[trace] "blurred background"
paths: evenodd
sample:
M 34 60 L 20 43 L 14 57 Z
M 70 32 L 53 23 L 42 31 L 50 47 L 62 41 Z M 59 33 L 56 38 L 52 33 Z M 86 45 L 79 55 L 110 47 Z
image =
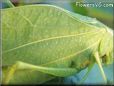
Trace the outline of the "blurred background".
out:
M 112 0 L 12 0 L 10 1 L 14 4 L 13 5 L 17 6 L 38 4 L 49 4 L 58 6 L 73 12 L 76 13 L 78 13 L 82 15 L 91 17 L 95 18 L 103 23 L 112 29 L 114 28 L 114 15 L 113 17 L 114 13 L 113 9 L 114 1 Z M 103 83 L 103 77 L 102 79 L 101 74 L 100 72 L 97 64 L 95 64 L 86 80 L 83 82 L 86 84 L 90 84 Z M 68 77 L 57 80 L 57 79 L 54 81 L 59 82 L 61 83 L 62 80 L 62 83 L 67 84 L 74 84 L 79 82 L 87 71 L 87 68 L 83 70 L 78 74 Z M 114 64 L 110 65 L 106 66 L 105 65 L 104 70 L 109 81 L 113 82 L 114 84 L 114 78 L 112 77 L 113 75 L 113 70 Z M 0 4 L 0 8 L 2 9 L 9 8 L 10 6 L 10 4 L 5 3 L 9 0 L 3 0 Z M 84 3 L 87 5 L 88 3 L 91 4 L 97 4 L 94 6 L 83 6 L 83 2 Z M 46 83 L 50 83 L 52 82 L 48 82 Z

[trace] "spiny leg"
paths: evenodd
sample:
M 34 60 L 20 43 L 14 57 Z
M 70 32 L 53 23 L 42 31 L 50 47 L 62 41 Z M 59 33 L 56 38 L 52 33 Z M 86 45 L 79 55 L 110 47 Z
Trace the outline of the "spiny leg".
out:
M 107 79 L 105 74 L 100 60 L 99 53 L 97 52 L 95 52 L 94 56 L 99 67 L 103 78 L 106 83 L 107 83 Z

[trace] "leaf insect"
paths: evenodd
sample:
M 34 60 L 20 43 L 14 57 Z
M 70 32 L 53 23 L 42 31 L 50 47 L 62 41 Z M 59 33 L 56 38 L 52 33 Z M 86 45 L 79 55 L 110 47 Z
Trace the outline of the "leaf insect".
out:
M 3 78 L 2 83 L 4 84 L 15 83 L 17 84 L 22 83 L 44 83 L 44 82 L 56 77 L 63 77 L 70 76 L 77 73 L 83 69 L 87 67 L 88 67 L 88 71 L 85 75 L 82 81 L 84 81 L 88 74 L 94 63 L 97 62 L 103 78 L 106 83 L 107 83 L 107 79 L 103 69 L 102 64 L 111 64 L 113 61 L 113 34 L 111 29 L 110 29 L 106 26 L 95 19 L 91 18 L 67 11 L 67 10 L 51 5 L 45 5 L 41 4 L 43 5 L 31 5 L 16 7 L 11 8 L 2 10 L 2 44 L 3 44 L 2 51 L 3 65 L 2 63 L 3 73 Z M 30 17 L 27 15 L 31 13 L 32 10 L 32 13 Z M 15 22 L 19 20 L 18 24 Z M 7 16 L 10 15 L 10 17 Z

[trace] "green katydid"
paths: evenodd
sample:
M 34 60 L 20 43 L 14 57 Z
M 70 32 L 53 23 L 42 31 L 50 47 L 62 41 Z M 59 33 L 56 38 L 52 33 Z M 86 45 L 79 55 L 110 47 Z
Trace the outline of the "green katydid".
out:
M 45 5 L 41 4 L 43 5 L 31 5 L 15 7 L 14 8 L 2 9 L 2 59 L 3 76 L 2 83 L 5 84 L 25 84 L 42 83 L 46 81 L 50 80 L 56 77 L 64 77 L 72 75 L 77 73 L 83 69 L 87 67 L 92 65 L 93 63 L 97 62 L 101 71 L 103 77 L 106 82 L 107 80 L 102 67 L 102 63 L 107 64 L 112 63 L 113 59 L 112 57 L 113 49 L 113 34 L 111 30 L 106 26 L 101 23 L 95 19 L 84 16 L 70 12 L 64 9 L 51 5 Z

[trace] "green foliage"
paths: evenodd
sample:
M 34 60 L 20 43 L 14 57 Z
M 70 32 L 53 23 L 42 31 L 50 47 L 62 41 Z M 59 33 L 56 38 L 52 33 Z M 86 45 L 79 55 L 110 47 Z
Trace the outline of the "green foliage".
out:
M 5 9 L 2 10 L 2 42 L 3 68 L 3 83 L 21 84 L 25 84 L 42 83 L 56 77 L 64 77 L 72 75 L 79 72 L 80 71 L 85 68 L 89 65 L 95 62 L 93 57 L 93 53 L 99 50 L 99 45 L 105 34 L 108 34 L 109 37 L 112 36 L 107 30 L 108 27 L 104 26 L 103 24 L 92 18 L 87 17 L 76 14 L 70 12 L 55 6 L 47 5 L 30 5 L 26 6 L 23 6 Z M 103 48 L 105 47 L 101 47 L 101 49 Z M 103 55 L 105 54 L 107 53 L 103 53 Z

